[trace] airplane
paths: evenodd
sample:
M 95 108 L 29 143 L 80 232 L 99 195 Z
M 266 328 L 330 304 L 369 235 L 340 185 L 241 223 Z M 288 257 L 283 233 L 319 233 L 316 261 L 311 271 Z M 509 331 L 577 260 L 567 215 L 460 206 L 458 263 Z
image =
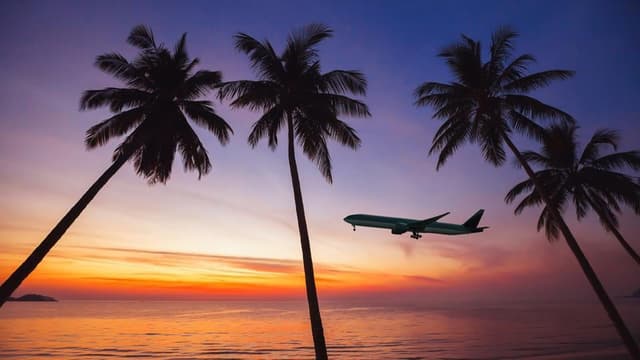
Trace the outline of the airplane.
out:
M 372 215 L 362 214 L 355 214 L 345 217 L 344 221 L 352 225 L 355 232 L 357 226 L 362 226 L 380 228 L 391 229 L 391 233 L 396 235 L 408 232 L 412 233 L 411 238 L 418 239 L 422 237 L 421 233 L 432 233 L 450 235 L 458 235 L 482 232 L 489 227 L 478 227 L 479 222 L 485 210 L 481 209 L 462 224 L 453 224 L 440 222 L 436 221 L 451 213 L 449 212 L 430 218 L 423 220 L 419 220 Z

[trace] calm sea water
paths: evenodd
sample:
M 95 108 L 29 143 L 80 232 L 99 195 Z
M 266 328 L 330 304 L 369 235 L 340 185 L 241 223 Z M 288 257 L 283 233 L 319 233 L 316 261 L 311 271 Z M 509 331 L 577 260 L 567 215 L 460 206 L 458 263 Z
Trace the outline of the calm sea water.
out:
M 289 301 L 274 302 L 122 301 L 63 301 L 56 303 L 7 303 L 0 311 L 0 359 L 78 359 L 151 358 L 174 359 L 312 359 L 313 351 L 305 303 Z M 506 306 L 365 306 L 361 304 L 342 302 L 323 302 L 323 318 L 330 356 L 335 359 L 626 359 L 625 353 L 614 330 L 598 304 L 513 304 Z M 636 337 L 640 339 L 640 302 L 636 299 L 620 299 L 619 307 Z

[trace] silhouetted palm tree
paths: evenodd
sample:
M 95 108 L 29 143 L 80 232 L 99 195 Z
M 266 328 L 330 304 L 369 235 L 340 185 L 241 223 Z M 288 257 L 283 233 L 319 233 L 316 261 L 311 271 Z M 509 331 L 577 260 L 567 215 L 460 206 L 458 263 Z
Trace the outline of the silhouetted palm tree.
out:
M 343 95 L 347 93 L 364 95 L 366 90 L 366 79 L 360 72 L 339 70 L 321 73 L 316 45 L 333 34 L 325 25 L 311 24 L 291 34 L 281 55 L 277 55 L 268 40 L 261 42 L 242 32 L 235 36 L 236 48 L 248 55 L 259 80 L 232 81 L 222 84 L 218 93 L 221 99 L 232 98 L 232 108 L 246 108 L 263 112 L 261 117 L 253 126 L 247 142 L 254 148 L 261 138 L 267 138 L 270 148 L 275 149 L 278 143 L 277 135 L 280 129 L 286 126 L 289 164 L 301 242 L 307 294 L 316 358 L 326 360 L 327 354 L 317 296 L 310 245 L 297 166 L 295 157 L 294 140 L 298 142 L 309 159 L 315 162 L 328 182 L 332 183 L 331 161 L 327 143 L 328 137 L 355 150 L 359 145 L 360 140 L 353 129 L 337 117 L 344 115 L 364 117 L 370 115 L 366 104 Z
M 559 122 L 574 123 L 573 118 L 564 112 L 526 95 L 533 90 L 549 85 L 552 81 L 566 79 L 573 75 L 573 71 L 551 70 L 529 74 L 526 67 L 535 61 L 533 55 L 521 55 L 511 61 L 513 39 L 518 35 L 512 30 L 504 26 L 493 33 L 489 51 L 491 56 L 487 62 L 482 62 L 481 43 L 463 35 L 462 40 L 447 47 L 438 55 L 445 59 L 456 80 L 449 83 L 426 82 L 415 90 L 416 106 L 434 106 L 435 112 L 432 117 L 445 120 L 434 137 L 429 154 L 439 152 L 438 169 L 465 142 L 477 143 L 487 161 L 496 166 L 502 165 L 506 159 L 504 144 L 509 148 L 528 175 L 544 202 L 550 204 L 550 199 L 543 186 L 539 184 L 526 160 L 510 138 L 514 131 L 538 139 L 543 137 L 543 128 L 534 120 L 543 119 L 554 119 Z M 586 276 L 614 324 L 632 356 L 640 357 L 638 346 L 569 229 L 558 211 L 552 207 L 549 215 L 556 220 L 559 228 Z
M 558 225 L 551 216 L 547 208 L 552 205 L 561 214 L 569 200 L 575 205 L 578 220 L 582 219 L 591 207 L 596 212 L 602 224 L 607 231 L 612 233 L 632 258 L 640 265 L 640 257 L 619 232 L 616 212 L 620 212 L 620 202 L 629 206 L 640 215 L 640 186 L 633 177 L 616 171 L 629 168 L 636 170 L 640 169 L 640 152 L 636 151 L 616 152 L 601 156 L 602 148 L 608 144 L 616 151 L 619 141 L 619 135 L 613 130 L 604 129 L 596 132 L 578 157 L 576 135 L 576 127 L 564 124 L 550 126 L 543 137 L 541 152 L 525 151 L 522 154 L 526 161 L 541 166 L 541 170 L 535 172 L 535 176 L 551 197 L 552 203 L 545 206 L 539 217 L 537 226 L 539 231 L 544 226 L 548 239 L 556 239 L 559 234 Z M 524 192 L 529 192 L 516 207 L 515 213 L 519 214 L 527 207 L 543 204 L 543 200 L 534 189 L 533 182 L 529 179 L 516 185 L 510 190 L 505 199 L 509 204 Z
M 115 115 L 91 127 L 87 132 L 85 142 L 89 149 L 103 145 L 113 138 L 129 134 L 114 152 L 113 163 L 98 179 L 60 221 L 34 251 L 0 287 L 0 307 L 12 293 L 37 266 L 103 186 L 131 158 L 137 173 L 147 179 L 149 183 L 166 182 L 170 175 L 175 152 L 180 151 L 186 170 L 196 170 L 201 177 L 210 170 L 211 164 L 205 148 L 187 121 L 187 116 L 195 123 L 204 127 L 215 135 L 223 145 L 227 142 L 232 131 L 228 124 L 214 112 L 210 102 L 196 99 L 214 88 L 221 80 L 221 72 L 201 70 L 191 74 L 199 59 L 189 59 L 186 49 L 186 33 L 182 36 L 172 52 L 161 45 L 156 45 L 151 30 L 143 26 L 136 26 L 127 38 L 130 44 L 140 49 L 140 55 L 132 62 L 116 52 L 97 56 L 96 64 L 100 69 L 127 83 L 125 88 L 109 88 L 87 91 L 83 94 L 80 106 L 82 110 L 108 106 Z

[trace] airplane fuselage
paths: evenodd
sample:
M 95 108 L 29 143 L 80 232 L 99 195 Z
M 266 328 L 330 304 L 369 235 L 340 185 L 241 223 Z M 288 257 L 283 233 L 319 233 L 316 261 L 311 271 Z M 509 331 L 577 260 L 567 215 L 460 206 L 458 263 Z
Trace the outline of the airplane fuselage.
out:
M 354 214 L 343 218 L 346 222 L 354 226 L 362 226 L 378 228 L 393 229 L 400 224 L 409 224 L 421 221 L 416 219 L 398 218 L 374 215 L 358 214 Z M 483 228 L 470 228 L 463 225 L 440 222 L 434 221 L 415 231 L 421 233 L 431 233 L 449 235 L 458 235 L 474 233 L 483 231 Z

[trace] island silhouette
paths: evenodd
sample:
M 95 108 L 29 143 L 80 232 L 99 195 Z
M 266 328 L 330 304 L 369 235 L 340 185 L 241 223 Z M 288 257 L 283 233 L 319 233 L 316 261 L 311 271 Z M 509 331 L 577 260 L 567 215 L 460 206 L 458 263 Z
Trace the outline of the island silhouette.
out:
M 55 302 L 59 301 L 52 297 L 47 296 L 38 294 L 26 294 L 17 298 L 11 297 L 7 300 L 9 301 L 24 302 Z

